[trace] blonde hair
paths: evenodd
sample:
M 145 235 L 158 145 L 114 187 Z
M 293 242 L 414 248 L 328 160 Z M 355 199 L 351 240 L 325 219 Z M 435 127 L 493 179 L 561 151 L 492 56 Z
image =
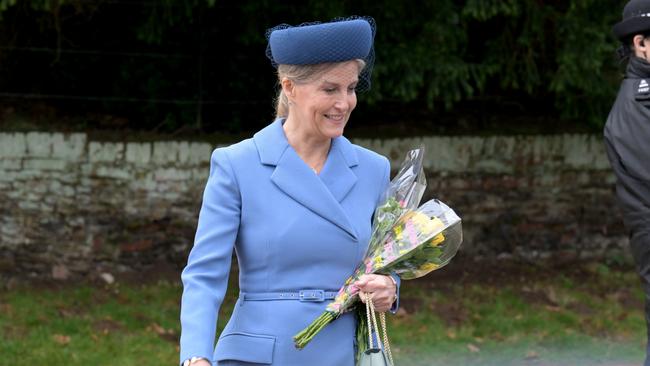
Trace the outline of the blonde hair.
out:
M 282 88 L 282 80 L 287 79 L 297 84 L 301 84 L 308 83 L 314 80 L 319 76 L 341 63 L 321 63 L 323 64 L 307 65 L 292 65 L 280 64 L 277 69 L 279 89 L 276 99 L 276 118 L 286 118 L 289 113 L 289 101 Z M 359 73 L 365 66 L 365 61 L 360 59 L 355 59 L 359 68 Z

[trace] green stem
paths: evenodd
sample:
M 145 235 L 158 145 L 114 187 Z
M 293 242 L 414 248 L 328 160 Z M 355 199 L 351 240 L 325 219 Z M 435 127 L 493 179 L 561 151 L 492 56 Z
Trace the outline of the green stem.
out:
M 296 348 L 301 349 L 305 347 L 313 338 L 319 332 L 326 326 L 336 318 L 335 314 L 331 312 L 324 312 L 309 325 L 304 329 L 298 333 L 293 337 L 294 343 Z

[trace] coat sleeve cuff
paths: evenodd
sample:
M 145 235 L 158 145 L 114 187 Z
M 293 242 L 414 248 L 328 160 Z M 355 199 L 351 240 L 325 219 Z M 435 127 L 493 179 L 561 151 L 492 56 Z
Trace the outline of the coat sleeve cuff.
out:
M 396 298 L 392 306 L 389 311 L 393 314 L 394 314 L 398 311 L 399 307 L 400 290 L 401 280 L 399 276 L 394 272 L 391 272 L 390 277 L 394 279 L 396 286 Z

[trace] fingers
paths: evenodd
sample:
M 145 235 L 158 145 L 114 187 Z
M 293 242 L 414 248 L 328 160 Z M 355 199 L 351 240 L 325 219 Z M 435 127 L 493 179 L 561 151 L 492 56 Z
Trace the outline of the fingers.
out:
M 376 311 L 381 312 L 385 312 L 389 310 L 392 306 L 393 301 L 391 300 L 393 296 L 388 296 L 384 293 L 372 293 L 370 297 L 372 300 Z M 363 300 L 365 304 L 365 298 L 362 297 Z
M 363 287 L 365 287 L 371 279 L 372 278 L 368 275 L 363 275 L 353 284 L 360 288 Z
M 388 311 L 392 306 L 396 297 L 396 288 L 392 280 L 386 276 L 370 274 L 361 276 L 353 285 L 357 287 L 361 293 L 370 293 L 374 305 L 377 311 L 382 312 Z M 366 302 L 365 296 L 360 296 L 361 301 L 364 303 Z
M 388 276 L 378 275 L 370 274 L 372 275 L 364 275 L 360 277 L 360 279 L 353 284 L 358 287 L 360 291 L 369 292 L 377 292 L 383 290 L 388 290 L 393 292 L 397 291 L 393 282 Z

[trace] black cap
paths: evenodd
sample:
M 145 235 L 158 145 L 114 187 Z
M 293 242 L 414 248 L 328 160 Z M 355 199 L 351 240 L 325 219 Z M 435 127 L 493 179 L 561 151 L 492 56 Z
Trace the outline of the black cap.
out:
M 619 40 L 624 41 L 629 37 L 638 34 L 644 34 L 650 32 L 650 0 L 630 0 L 623 9 L 623 20 L 615 25 L 613 28 L 613 33 Z

